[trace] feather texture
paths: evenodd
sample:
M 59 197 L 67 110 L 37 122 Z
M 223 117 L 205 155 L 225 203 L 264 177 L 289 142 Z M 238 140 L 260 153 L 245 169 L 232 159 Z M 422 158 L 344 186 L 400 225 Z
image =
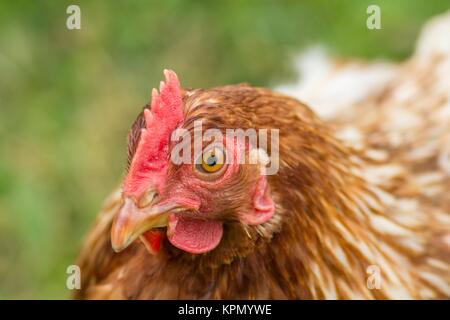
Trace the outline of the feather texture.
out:
M 184 91 L 184 126 L 189 129 L 196 119 L 203 119 L 210 127 L 227 128 L 280 128 L 280 171 L 268 179 L 277 211 L 270 221 L 251 228 L 235 223 L 226 224 L 221 244 L 210 253 L 199 255 L 188 254 L 173 247 L 163 239 L 164 250 L 152 257 L 141 242 L 136 242 L 119 254 L 111 250 L 110 235 L 112 220 L 122 204 L 121 189 L 117 190 L 107 201 L 84 244 L 78 262 L 82 272 L 82 289 L 77 293 L 76 298 L 107 299 L 240 299 L 401 299 L 450 298 L 450 106 L 450 39 L 447 34 L 450 17 L 448 13 L 432 21 L 425 27 L 414 55 L 407 61 L 399 65 L 376 62 L 336 61 L 329 59 L 322 53 L 311 53 L 298 63 L 300 67 L 317 62 L 319 73 L 303 70 L 304 77 L 299 84 L 277 88 L 304 101 L 313 109 L 294 99 L 265 89 L 239 85 L 200 90 Z M 375 265 L 382 272 L 380 289 L 369 288 L 367 269 Z M 226 209 L 242 203 L 233 193 L 217 206 Z

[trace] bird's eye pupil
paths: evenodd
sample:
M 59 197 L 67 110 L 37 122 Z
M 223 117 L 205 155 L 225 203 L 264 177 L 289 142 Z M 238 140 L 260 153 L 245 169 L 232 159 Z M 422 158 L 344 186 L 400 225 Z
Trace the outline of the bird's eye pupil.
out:
M 195 167 L 197 171 L 203 174 L 205 173 L 209 174 L 214 173 L 220 173 L 221 168 L 224 168 L 225 158 L 225 153 L 221 148 L 215 147 L 215 148 L 204 151 L 200 163 L 197 163 Z
M 214 155 L 212 156 L 211 156 L 207 159 L 207 163 L 209 166 L 213 166 L 216 165 L 217 161 L 216 157 Z

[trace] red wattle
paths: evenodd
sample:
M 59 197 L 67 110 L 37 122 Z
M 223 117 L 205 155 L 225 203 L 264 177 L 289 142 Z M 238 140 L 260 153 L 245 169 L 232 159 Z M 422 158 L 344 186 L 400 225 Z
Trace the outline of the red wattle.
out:
M 210 220 L 202 220 L 182 217 L 171 214 L 169 217 L 168 238 L 172 245 L 180 249 L 190 253 L 197 254 L 205 253 L 211 251 L 220 243 L 223 233 L 223 227 L 221 222 Z
M 160 251 L 161 247 L 161 243 L 163 235 L 162 231 L 156 230 L 152 230 L 144 233 L 141 237 L 142 242 L 143 242 L 147 249 L 151 254 L 156 254 Z

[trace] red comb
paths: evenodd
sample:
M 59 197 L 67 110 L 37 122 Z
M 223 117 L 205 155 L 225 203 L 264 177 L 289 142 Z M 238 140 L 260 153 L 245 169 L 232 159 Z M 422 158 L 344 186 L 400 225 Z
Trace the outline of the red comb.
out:
M 146 128 L 142 130 L 139 143 L 129 169 L 129 172 L 125 179 L 123 187 L 124 194 L 138 196 L 150 186 L 160 189 L 163 185 L 165 178 L 169 158 L 168 156 L 169 140 L 172 133 L 183 120 L 182 99 L 180 86 L 178 78 L 175 72 L 171 70 L 164 70 L 165 82 L 161 82 L 160 87 L 160 94 L 156 89 L 152 89 L 151 108 L 143 110 L 146 123 Z

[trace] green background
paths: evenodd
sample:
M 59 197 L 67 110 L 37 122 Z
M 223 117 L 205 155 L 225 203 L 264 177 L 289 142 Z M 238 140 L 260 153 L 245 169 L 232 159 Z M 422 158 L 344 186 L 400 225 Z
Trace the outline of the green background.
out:
M 206 87 L 243 81 L 258 85 L 271 86 L 294 79 L 292 60 L 303 48 L 319 43 L 325 45 L 333 55 L 345 57 L 403 59 L 411 53 L 420 27 L 430 17 L 450 8 L 449 0 L 427 1 L 390 0 L 386 1 L 240 1 L 99 1 L 1 1 L 0 6 L 0 298 L 69 298 L 70 292 L 65 288 L 66 268 L 73 262 L 84 235 L 108 193 L 120 182 L 126 158 L 126 133 L 141 108 L 149 99 L 151 88 L 157 86 L 166 67 L 175 69 L 185 87 Z M 371 4 L 379 4 L 382 11 L 382 30 L 367 30 L 366 25 L 366 7 Z M 81 9 L 81 30 L 66 30 L 66 7 L 77 3 Z

